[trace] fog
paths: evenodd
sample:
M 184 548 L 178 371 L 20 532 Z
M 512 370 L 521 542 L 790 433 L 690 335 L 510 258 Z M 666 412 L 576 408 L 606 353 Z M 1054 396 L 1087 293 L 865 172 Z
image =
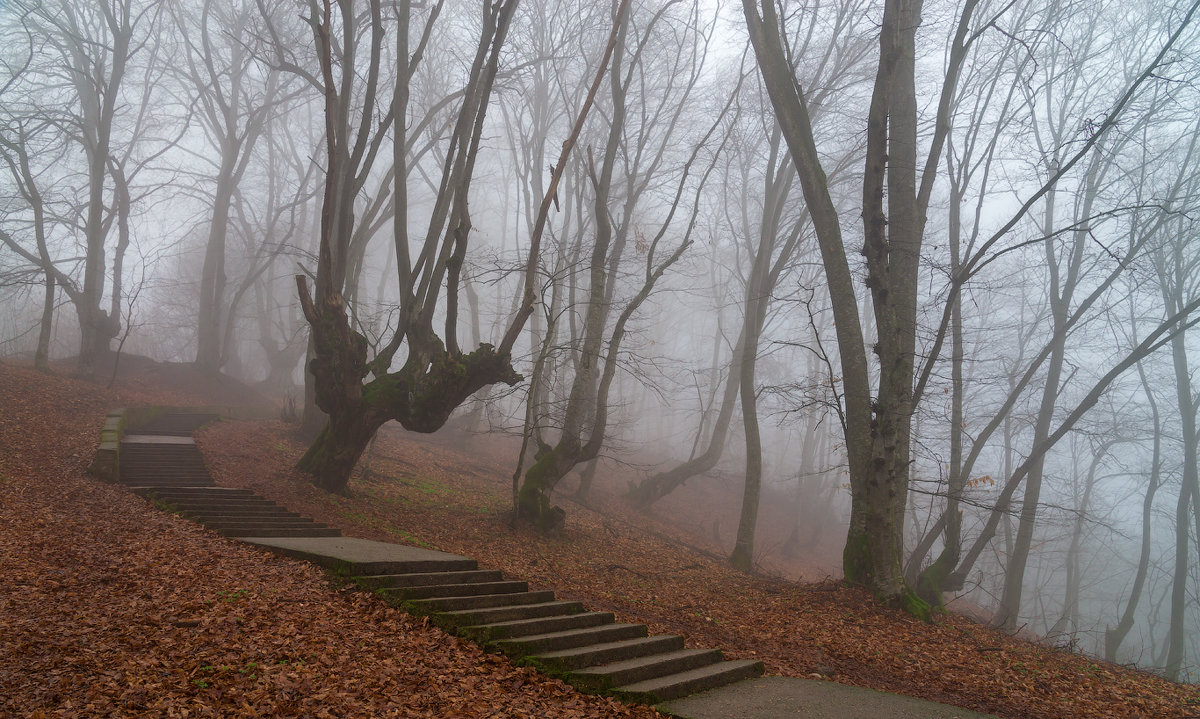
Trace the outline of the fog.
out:
M 115 352 L 234 376 L 302 409 L 306 434 L 344 459 L 307 460 L 318 485 L 336 491 L 379 426 L 505 433 L 525 440 L 517 514 L 551 535 L 571 528 L 554 498 L 560 480 L 586 498 L 593 473 L 624 469 L 629 500 L 649 511 L 703 483 L 740 521 L 717 534 L 734 565 L 749 570 L 809 552 L 808 568 L 846 575 L 887 599 L 918 596 L 1032 638 L 1194 682 L 1200 656 L 1200 433 L 1194 377 L 1200 248 L 1200 35 L 1193 3 L 932 3 L 916 21 L 896 2 L 719 4 L 697 0 L 439 2 L 259 0 L 103 0 L 95 4 L 10 0 L 0 8 L 0 357 L 71 369 L 103 383 Z M 761 513 L 787 540 L 755 538 Z

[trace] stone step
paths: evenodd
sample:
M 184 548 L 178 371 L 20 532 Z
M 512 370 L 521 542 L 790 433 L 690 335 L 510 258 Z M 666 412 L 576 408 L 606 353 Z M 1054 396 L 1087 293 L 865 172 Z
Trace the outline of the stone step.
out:
M 604 692 L 616 687 L 700 668 L 721 661 L 723 655 L 719 649 L 683 649 L 585 668 L 571 672 L 567 678 L 570 683 L 585 691 Z
M 526 591 L 475 596 L 426 598 L 409 601 L 405 603 L 421 613 L 447 612 L 552 602 L 555 598 L 553 591 Z
M 230 537 L 260 537 L 279 538 L 302 537 L 334 537 L 341 536 L 340 529 L 327 527 L 299 528 L 268 528 L 249 527 L 242 529 L 226 529 L 214 530 L 220 535 Z
M 208 468 L 198 462 L 175 462 L 167 460 L 150 462 L 136 461 L 127 461 L 121 462 L 121 472 L 178 472 L 184 474 L 192 474 L 198 472 L 209 472 Z
M 480 644 L 487 645 L 498 640 L 593 627 L 612 623 L 616 620 L 612 612 L 583 612 L 576 614 L 571 614 L 460 627 L 457 633 Z
M 201 471 L 207 471 L 207 466 L 201 462 L 199 458 L 187 457 L 169 457 L 141 458 L 122 455 L 121 460 L 121 470 L 126 471 L 174 471 L 178 470 Z
M 172 481 L 159 481 L 144 479 L 140 479 L 133 481 L 122 481 L 121 484 L 134 489 L 167 489 L 181 487 L 198 487 L 215 486 L 210 477 L 206 482 L 202 480 Z
M 129 478 L 121 477 L 121 484 L 132 488 L 136 491 L 138 489 L 154 490 L 186 488 L 207 488 L 216 486 L 211 477 L 184 479 L 138 478 Z
M 180 512 L 181 516 L 203 523 L 213 521 L 248 521 L 269 520 L 279 520 L 291 518 L 303 518 L 299 513 L 287 511 L 284 507 L 273 510 L 240 512 L 236 513 L 227 511 L 207 512 Z
M 261 504 L 216 504 L 193 502 L 187 503 L 176 500 L 164 500 L 163 504 L 175 508 L 178 512 L 191 515 L 216 514 L 242 514 L 288 512 L 286 508 L 275 503 Z
M 437 585 L 447 585 L 463 583 L 493 582 L 502 580 L 502 572 L 494 570 L 470 570 L 468 571 L 440 572 L 358 576 L 353 579 L 359 586 L 370 591 L 389 588 L 411 587 Z
M 206 472 L 185 473 L 173 472 L 121 472 L 120 477 L 123 483 L 132 486 L 152 486 L 161 482 L 169 482 L 181 487 L 192 486 L 214 486 L 212 476 Z M 190 481 L 191 485 L 183 484 Z
M 221 498 L 256 497 L 251 490 L 245 489 L 211 486 L 213 487 L 183 487 L 176 489 L 168 489 L 164 490 L 150 489 L 142 492 L 135 488 L 135 493 L 141 496 L 152 496 L 158 498 L 179 498 L 188 497 Z
M 164 504 L 172 504 L 176 502 L 180 502 L 180 499 L 174 497 L 157 495 L 150 495 L 147 499 L 154 499 L 154 501 L 161 502 Z M 263 511 L 271 511 L 277 509 L 284 509 L 279 505 L 275 505 L 275 507 L 269 507 L 259 508 Z M 235 507 L 235 505 L 230 505 L 230 507 Z M 204 510 L 199 510 L 203 513 Z
M 578 614 L 584 611 L 582 604 L 574 601 L 550 601 L 531 604 L 441 612 L 432 616 L 437 625 L 453 630 L 463 627 Z
M 284 508 L 276 505 L 268 507 L 197 509 L 185 510 L 176 509 L 177 514 L 200 522 L 202 518 L 221 517 L 228 517 L 236 521 L 254 521 L 253 517 L 262 517 L 274 519 L 284 519 L 304 516 L 297 513 L 290 512 Z
M 122 455 L 121 460 L 121 470 L 126 471 L 178 471 L 182 470 L 195 471 L 207 471 L 207 466 L 197 457 L 167 457 L 141 458 Z
M 143 427 L 136 429 L 137 435 L 156 436 L 185 437 L 192 437 L 193 431 L 183 429 L 178 429 L 154 428 Z
M 207 466 L 198 461 L 173 460 L 169 458 L 151 461 L 123 458 L 121 465 L 122 471 L 185 471 L 189 472 L 202 471 L 207 471 Z
M 204 526 L 214 530 L 259 528 L 263 529 L 302 528 L 325 528 L 329 526 L 306 517 L 288 517 L 286 518 L 245 519 L 231 519 L 200 521 Z
M 621 661 L 654 654 L 678 650 L 683 648 L 684 640 L 682 636 L 669 635 L 648 637 L 609 642 L 576 648 L 546 652 L 528 657 L 531 662 L 552 672 L 562 673 L 593 666 Z
M 245 508 L 252 508 L 256 509 L 278 507 L 276 503 L 270 500 L 258 498 L 216 499 L 196 499 L 187 498 L 183 499 L 166 499 L 162 502 L 180 511 L 195 510 L 201 511 L 208 510 L 221 510 Z
M 439 598 L 459 597 L 501 594 L 510 594 L 528 591 L 528 583 L 521 581 L 496 581 L 488 582 L 387 588 L 380 590 L 384 596 L 401 600 Z
M 133 450 L 144 452 L 156 452 L 167 453 L 184 451 L 198 453 L 198 449 L 193 441 L 174 441 L 166 442 L 159 440 L 155 437 L 150 437 L 143 441 L 139 441 L 135 438 L 122 441 L 120 446 L 122 451 Z
M 614 624 L 609 624 L 494 641 L 490 647 L 498 650 L 511 658 L 517 658 L 533 655 L 542 655 L 546 653 L 645 637 L 648 633 L 647 626 L 638 624 Z
M 240 516 L 244 517 L 259 514 L 278 516 L 280 512 L 287 512 L 286 508 L 274 504 L 266 505 L 234 506 L 186 506 L 169 502 L 165 502 L 164 507 L 169 510 L 191 518 L 201 516 Z
M 220 526 L 263 526 L 272 524 L 304 522 L 301 524 L 295 524 L 295 526 L 314 526 L 327 527 L 324 523 L 315 522 L 307 517 L 291 515 L 278 515 L 258 516 L 248 515 L 199 517 L 180 515 L 184 518 L 216 530 Z
M 695 669 L 619 686 L 612 690 L 613 695 L 626 700 L 652 704 L 673 700 L 691 694 L 762 675 L 764 670 L 762 662 L 751 660 L 735 660 L 719 662 Z

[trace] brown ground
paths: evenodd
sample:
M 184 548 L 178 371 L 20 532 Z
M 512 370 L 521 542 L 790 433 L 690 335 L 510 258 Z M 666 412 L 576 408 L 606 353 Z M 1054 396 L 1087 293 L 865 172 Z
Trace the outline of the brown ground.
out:
M 0 403 L 11 408 L 0 421 L 0 557 L 0 699 L 0 712 L 66 714 L 113 715 L 255 711 L 297 715 L 407 715 L 597 715 L 634 711 L 579 695 L 422 626 L 358 593 L 331 591 L 312 568 L 254 553 L 175 517 L 155 512 L 123 490 L 94 483 L 81 474 L 107 406 L 155 401 L 201 404 L 194 396 L 151 396 L 145 381 L 139 396 L 125 389 L 114 393 L 0 364 Z M 804 584 L 734 572 L 725 565 L 702 518 L 674 516 L 683 528 L 627 508 L 607 484 L 591 510 L 569 502 L 566 536 L 553 541 L 507 525 L 512 462 L 511 444 L 491 438 L 417 437 L 398 431 L 385 431 L 376 451 L 372 481 L 354 480 L 349 498 L 323 494 L 290 468 L 304 448 L 282 422 L 220 423 L 201 431 L 199 441 L 218 483 L 250 488 L 357 536 L 418 544 L 476 557 L 484 565 L 651 626 L 652 631 L 682 633 L 693 646 L 721 646 L 732 657 L 760 657 L 774 674 L 813 676 L 916 696 L 1009 717 L 1199 717 L 1200 690 L 1010 638 L 953 615 L 928 625 L 878 605 L 862 592 L 831 581 Z M 824 558 L 808 568 L 819 574 Z
M 0 717 L 643 717 L 658 716 L 651 710 L 584 695 L 431 628 L 361 592 L 333 590 L 320 572 L 306 563 L 270 557 L 152 507 L 123 488 L 102 484 L 86 475 L 106 410 L 116 406 L 147 403 L 208 404 L 210 396 L 156 388 L 152 378 L 115 391 L 0 363 Z

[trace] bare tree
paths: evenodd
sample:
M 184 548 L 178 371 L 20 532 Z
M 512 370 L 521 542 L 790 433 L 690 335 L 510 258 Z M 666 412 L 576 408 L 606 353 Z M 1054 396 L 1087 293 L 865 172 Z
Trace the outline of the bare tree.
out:
M 280 105 L 288 99 L 287 82 L 295 78 L 259 62 L 253 46 L 264 31 L 254 26 L 263 16 L 249 0 L 234 5 L 205 0 L 197 8 L 171 7 L 186 50 L 179 72 L 199 110 L 197 114 L 212 152 L 198 152 L 195 157 L 215 170 L 204 177 L 213 183 L 208 235 L 205 245 L 198 308 L 196 364 L 205 371 L 216 373 L 228 358 L 228 348 L 223 347 L 222 317 L 227 313 L 226 249 L 236 192 L 254 157 L 254 150 Z
M 723 454 L 743 379 L 748 371 L 753 384 L 752 353 L 757 353 L 769 303 L 798 246 L 800 225 L 784 213 L 797 178 L 786 153 L 779 153 L 781 137 L 778 127 L 754 117 L 743 132 L 768 137 L 768 142 L 748 141 L 765 153 L 760 156 L 744 151 L 736 155 L 743 161 L 740 176 L 727 180 L 727 191 L 737 195 L 731 221 L 741 225 L 732 232 L 748 239 L 758 233 L 760 246 L 748 246 L 744 254 L 751 266 L 745 279 L 740 328 L 729 359 L 724 385 L 704 450 L 672 468 L 654 474 L 630 488 L 630 497 L 643 508 L 664 497 L 692 477 L 713 469 Z M 857 23 L 866 21 L 865 2 L 837 4 L 822 21 L 840 35 L 823 46 L 828 37 L 814 33 L 796 33 L 788 56 L 799 59 L 799 67 L 815 107 L 829 107 L 836 91 L 861 81 L 862 63 L 871 46 L 855 29 Z M 856 153 L 852 149 L 830 163 L 831 184 L 844 176 Z M 747 84 L 742 104 L 767 105 L 768 101 L 761 83 Z M 751 177 L 763 172 L 763 186 L 757 195 Z M 830 121 L 830 113 L 819 111 L 813 115 L 817 123 Z M 749 218 L 750 206 L 762 206 L 762 217 Z M 703 420 L 695 442 L 700 443 L 705 429 Z M 762 252 L 776 256 L 760 259 Z M 751 228 L 755 223 L 761 223 L 758 231 Z
M 312 331 L 313 356 L 309 363 L 316 390 L 316 401 L 330 420 L 298 465 L 315 475 L 319 487 L 343 492 L 355 463 L 380 425 L 394 419 L 411 431 L 431 432 L 442 426 L 453 410 L 478 389 L 497 382 L 516 383 L 520 378 L 511 366 L 510 352 L 534 306 L 532 280 L 540 240 L 561 170 L 552 174 L 531 241 L 526 284 L 521 304 L 498 347 L 485 343 L 465 354 L 458 342 L 458 306 L 461 278 L 471 227 L 468 199 L 486 116 L 505 41 L 518 2 L 502 0 L 485 4 L 474 24 L 473 52 L 463 69 L 461 88 L 440 106 L 456 106 L 435 183 L 437 191 L 424 236 L 411 251 L 408 186 L 411 154 L 421 135 L 408 125 L 418 108 L 410 107 L 411 84 L 444 9 L 441 2 L 427 7 L 415 47 L 410 44 L 411 5 L 406 1 L 395 8 L 395 79 L 390 102 L 385 100 L 384 49 L 387 32 L 382 2 L 370 0 L 361 13 L 351 2 L 311 1 L 309 18 L 320 68 L 319 78 L 282 54 L 275 63 L 305 77 L 325 98 L 326 175 L 314 296 L 309 294 L 306 276 L 296 277 L 301 303 Z M 368 359 L 366 338 L 352 326 L 344 296 L 355 227 L 354 205 L 384 145 L 388 129 L 392 139 L 393 231 L 399 310 L 396 324 L 373 358 Z M 556 167 L 563 168 L 597 87 L 593 86 Z M 401 347 L 408 353 L 399 370 L 391 369 Z M 433 326 L 440 307 L 445 326 L 441 336 Z M 415 128 L 428 127 L 417 118 Z
M 31 26 L 47 40 L 45 49 L 55 57 L 59 69 L 54 74 L 71 96 L 67 112 L 53 115 L 64 133 L 75 139 L 84 158 L 87 197 L 81 211 L 85 251 L 84 269 L 77 309 L 81 333 L 79 369 L 84 376 L 93 375 L 97 358 L 108 351 L 109 342 L 119 332 L 119 318 L 102 308 L 106 282 L 106 247 L 114 217 L 110 213 L 110 162 L 117 153 L 122 119 L 129 111 L 123 100 L 133 57 L 153 52 L 162 5 L 138 0 L 107 0 L 93 4 L 78 5 L 31 1 L 28 6 Z M 113 257 L 114 265 L 119 265 L 120 257 Z
M 881 363 L 877 391 L 872 393 L 856 293 L 842 235 L 843 224 L 834 205 L 818 153 L 805 91 L 789 71 L 776 4 L 742 1 L 760 68 L 797 168 L 815 226 L 835 315 L 844 391 L 846 445 L 851 479 L 852 511 L 843 565 L 847 579 L 866 584 L 884 597 L 898 599 L 920 614 L 928 609 L 909 589 L 901 568 L 903 527 L 911 459 L 911 420 L 941 349 L 953 309 L 948 303 L 923 366 L 916 372 L 917 284 L 927 208 L 936 181 L 940 155 L 951 124 L 950 110 L 967 50 L 1010 6 L 977 22 L 978 2 L 967 0 L 956 15 L 937 110 L 918 182 L 917 106 L 915 100 L 915 35 L 920 24 L 921 2 L 890 0 L 884 4 L 878 70 L 866 122 L 867 156 L 863 180 L 862 209 L 865 239 L 863 251 L 878 340 L 872 349 Z M 977 272 L 1003 238 L 1059 180 L 1094 149 L 1190 25 L 1196 6 L 1192 4 L 1176 18 L 1160 51 L 1134 79 L 1090 135 L 952 277 L 950 298 Z M 1167 331 L 1180 331 L 1187 317 L 1178 315 L 1142 349 L 1150 349 Z M 1046 441 L 1063 436 L 1055 431 Z M 1096 401 L 1087 393 L 1084 404 Z M 1117 365 L 1121 372 L 1133 363 Z
M 77 313 L 81 333 L 79 372 L 92 377 L 98 360 L 119 331 L 122 302 L 123 259 L 132 239 L 129 225 L 134 209 L 150 190 L 138 190 L 137 176 L 179 141 L 179 129 L 153 112 L 162 67 L 157 29 L 162 10 L 160 4 L 133 0 L 113 0 L 85 5 L 24 0 L 13 4 L 34 54 L 26 75 L 19 112 L 24 116 L 23 127 L 6 143 L 18 169 L 22 163 L 16 145 L 37 135 L 56 135 L 65 154 L 54 172 L 59 178 L 78 167 L 80 198 L 64 198 L 51 219 L 44 194 L 30 202 L 43 225 L 43 241 L 52 235 L 63 241 L 67 235 L 82 234 L 82 278 L 69 269 L 55 270 L 55 284 L 63 288 Z M 50 252 L 44 242 L 37 252 L 46 268 Z M 54 232 L 44 226 L 52 219 Z M 103 307 L 107 293 L 110 309 Z M 108 246 L 115 233 L 115 247 Z
M 578 338 L 578 363 L 573 370 L 556 440 L 552 444 L 537 430 L 535 462 L 525 473 L 517 498 L 517 514 L 549 533 L 559 529 L 564 513 L 551 505 L 551 495 L 558 482 L 577 465 L 597 458 L 607 433 L 609 397 L 627 327 L 667 270 L 676 263 L 691 243 L 699 204 L 694 198 L 690 207 L 681 203 L 686 195 L 698 195 L 712 170 L 716 152 L 706 167 L 695 167 L 708 142 L 724 122 L 733 94 L 684 160 L 671 160 L 670 149 L 686 139 L 685 113 L 700 80 L 712 31 L 695 3 L 674 16 L 669 13 L 673 6 L 668 2 L 641 16 L 627 15 L 619 25 L 609 73 L 610 100 L 603 154 L 589 159 L 586 169 L 591 187 L 591 249 L 586 263 L 587 285 Z M 627 247 L 645 256 L 638 287 L 609 325 Z M 658 199 L 664 207 L 661 220 L 645 220 L 643 205 L 652 202 L 654 185 L 674 186 L 670 194 Z M 680 47 L 658 45 L 659 33 L 686 38 Z M 662 74 L 648 71 L 650 62 L 665 64 Z M 673 226 L 679 213 L 681 228 Z

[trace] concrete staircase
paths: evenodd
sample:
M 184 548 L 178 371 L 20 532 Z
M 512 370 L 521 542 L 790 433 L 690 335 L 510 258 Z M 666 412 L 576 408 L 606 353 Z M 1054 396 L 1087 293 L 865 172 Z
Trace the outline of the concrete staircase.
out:
M 650 636 L 646 625 L 617 623 L 612 613 L 587 611 L 579 602 L 556 600 L 553 591 L 530 591 L 526 581 L 505 581 L 499 571 L 468 570 L 377 575 L 355 577 L 357 583 L 415 614 L 427 616 L 437 625 L 550 675 L 561 678 L 584 691 L 611 694 L 630 701 L 655 704 L 763 674 L 762 662 L 748 660 L 724 661 L 719 649 L 685 649 L 682 636 Z
M 225 536 L 236 537 L 340 537 L 340 531 L 293 512 L 248 490 L 217 487 L 203 462 L 203 458 L 190 435 L 193 431 L 217 416 L 209 414 L 167 413 L 160 415 L 125 435 L 120 446 L 120 482 L 133 488 L 135 493 L 195 521 Z
M 589 692 L 611 694 L 629 701 L 657 704 L 762 675 L 764 668 L 760 661 L 724 660 L 719 649 L 686 649 L 683 636 L 650 636 L 646 625 L 618 623 L 613 613 L 589 611 L 578 601 L 558 601 L 553 591 L 531 591 L 526 582 L 506 580 L 500 571 L 480 571 L 475 560 L 425 549 L 340 537 L 340 532 L 300 516 L 247 490 L 216 487 L 189 434 L 215 416 L 179 413 L 162 414 L 125 435 L 119 451 L 120 480 L 139 494 L 221 533 L 279 553 L 315 562 L 340 575 L 353 577 L 358 584 L 411 613 L 429 617 L 435 624 Z

